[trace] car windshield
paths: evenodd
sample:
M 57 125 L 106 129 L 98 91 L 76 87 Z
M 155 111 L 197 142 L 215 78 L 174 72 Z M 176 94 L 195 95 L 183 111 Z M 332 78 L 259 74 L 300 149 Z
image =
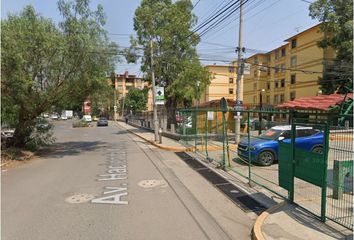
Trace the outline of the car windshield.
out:
M 101 118 L 98 120 L 103 120 L 104 121 L 108 119 L 105 118 Z
M 278 138 L 282 132 L 281 130 L 270 129 L 266 131 L 259 136 L 261 138 L 274 140 Z

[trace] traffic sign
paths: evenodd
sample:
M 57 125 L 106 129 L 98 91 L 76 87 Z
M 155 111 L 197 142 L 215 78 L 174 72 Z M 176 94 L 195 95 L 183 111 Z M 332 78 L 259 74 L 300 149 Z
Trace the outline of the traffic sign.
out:
M 156 93 L 155 94 L 155 101 L 157 105 L 164 105 L 164 99 L 165 101 L 164 94 L 164 87 L 160 87 L 156 86 L 155 89 Z
M 225 97 L 221 98 L 220 103 L 220 107 L 222 112 L 227 112 L 228 110 L 228 104 L 225 98 L 223 98 Z

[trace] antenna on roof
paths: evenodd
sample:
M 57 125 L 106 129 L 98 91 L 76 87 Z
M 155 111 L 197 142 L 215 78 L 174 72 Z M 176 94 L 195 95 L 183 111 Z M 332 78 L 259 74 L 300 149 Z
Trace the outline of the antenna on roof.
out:
M 303 26 L 297 26 L 299 27 L 295 27 L 294 30 L 298 33 L 302 27 Z

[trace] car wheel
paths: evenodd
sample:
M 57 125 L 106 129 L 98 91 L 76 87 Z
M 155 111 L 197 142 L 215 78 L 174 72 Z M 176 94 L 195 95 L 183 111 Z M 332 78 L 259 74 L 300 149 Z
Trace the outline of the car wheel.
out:
M 274 161 L 274 154 L 270 151 L 264 151 L 259 154 L 258 159 L 259 163 L 263 166 L 268 166 L 272 165 L 272 164 Z
M 314 147 L 312 150 L 312 152 L 320 154 L 323 154 L 323 147 L 321 146 L 316 146 L 318 147 Z

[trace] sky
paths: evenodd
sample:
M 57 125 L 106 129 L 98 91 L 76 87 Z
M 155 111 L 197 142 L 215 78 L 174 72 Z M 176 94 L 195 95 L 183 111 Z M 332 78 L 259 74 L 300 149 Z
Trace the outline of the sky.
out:
M 309 15 L 308 7 L 313 0 L 249 0 L 244 4 L 243 15 L 244 22 L 243 27 L 243 44 L 246 49 L 245 58 L 259 52 L 267 52 L 284 44 L 284 40 L 317 24 L 318 20 L 313 20 Z M 237 58 L 234 48 L 238 45 L 239 31 L 239 12 L 237 11 L 231 17 L 218 27 L 212 30 L 203 36 L 197 47 L 198 53 L 204 65 L 211 64 L 228 64 L 217 60 L 231 61 Z M 104 28 L 108 31 L 110 40 L 115 42 L 122 47 L 129 47 L 129 35 L 134 35 L 133 20 L 135 10 L 140 4 L 140 0 L 91 0 L 90 4 L 94 10 L 100 3 L 103 7 L 107 18 L 107 22 Z M 17 14 L 27 5 L 31 5 L 44 17 L 51 18 L 54 22 L 58 23 L 61 19 L 57 9 L 57 0 L 1 0 L 1 18 L 6 20 L 8 13 Z M 219 7 L 221 3 L 229 1 L 213 0 L 191 0 L 194 6 L 193 11 L 198 19 L 197 25 L 207 19 Z M 127 70 L 130 74 L 143 75 L 138 64 L 128 64 L 123 61 L 116 66 L 116 73 L 122 73 Z

